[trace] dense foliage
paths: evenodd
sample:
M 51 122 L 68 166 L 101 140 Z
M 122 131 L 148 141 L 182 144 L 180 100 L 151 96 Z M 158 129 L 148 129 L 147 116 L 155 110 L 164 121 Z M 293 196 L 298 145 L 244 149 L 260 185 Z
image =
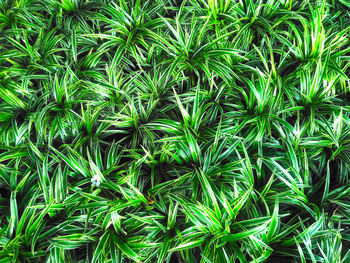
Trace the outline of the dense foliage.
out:
M 179 262 L 185 263 L 282 262 L 350 262 L 350 88 L 349 83 L 350 67 L 350 5 L 348 0 L 226 0 L 114 0 L 85 1 L 76 0 L 1 0 L 0 5 L 0 262 L 142 262 L 146 263 Z

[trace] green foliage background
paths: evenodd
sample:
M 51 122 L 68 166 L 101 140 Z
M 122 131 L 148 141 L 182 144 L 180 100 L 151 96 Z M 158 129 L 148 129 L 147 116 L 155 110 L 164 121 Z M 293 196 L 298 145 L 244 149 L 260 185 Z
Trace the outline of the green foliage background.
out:
M 184 1 L 162 0 L 97 1 L 69 0 L 2 0 L 0 8 L 0 262 L 182 262 L 186 263 L 263 262 L 350 262 L 350 200 L 349 195 L 350 133 L 349 61 L 350 3 L 346 0 L 309 1 L 305 0 L 190 0 Z

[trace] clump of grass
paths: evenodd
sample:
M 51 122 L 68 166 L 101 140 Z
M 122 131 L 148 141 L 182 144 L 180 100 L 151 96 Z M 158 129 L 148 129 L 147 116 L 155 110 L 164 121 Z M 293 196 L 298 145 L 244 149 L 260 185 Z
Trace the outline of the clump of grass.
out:
M 185 263 L 262 262 L 350 262 L 350 157 L 349 41 L 350 19 L 348 1 L 258 0 L 197 0 L 179 1 L 167 0 L 93 1 L 71 0 L 5 0 L 0 3 L 0 262 L 181 262 Z

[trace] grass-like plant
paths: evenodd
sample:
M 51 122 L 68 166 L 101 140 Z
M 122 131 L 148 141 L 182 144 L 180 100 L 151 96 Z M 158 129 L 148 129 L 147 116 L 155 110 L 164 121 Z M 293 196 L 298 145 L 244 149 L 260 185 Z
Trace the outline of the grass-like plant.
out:
M 71 262 L 218 263 L 298 262 L 303 263 L 350 263 L 350 34 L 350 5 L 348 0 L 186 0 L 1 0 L 0 5 L 0 263 L 18 262 L 49 263 Z

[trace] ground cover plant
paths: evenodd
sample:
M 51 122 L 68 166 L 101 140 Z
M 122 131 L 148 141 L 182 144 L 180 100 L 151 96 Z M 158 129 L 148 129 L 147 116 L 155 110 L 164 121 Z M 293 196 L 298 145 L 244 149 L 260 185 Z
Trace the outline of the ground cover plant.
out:
M 0 4 L 0 262 L 139 262 L 150 263 L 175 262 L 186 263 L 305 262 L 350 263 L 350 191 L 349 184 L 350 162 L 350 97 L 349 93 L 350 55 L 350 5 L 348 0 L 309 1 L 305 0 L 148 0 L 91 1 L 75 0 L 2 0 Z

